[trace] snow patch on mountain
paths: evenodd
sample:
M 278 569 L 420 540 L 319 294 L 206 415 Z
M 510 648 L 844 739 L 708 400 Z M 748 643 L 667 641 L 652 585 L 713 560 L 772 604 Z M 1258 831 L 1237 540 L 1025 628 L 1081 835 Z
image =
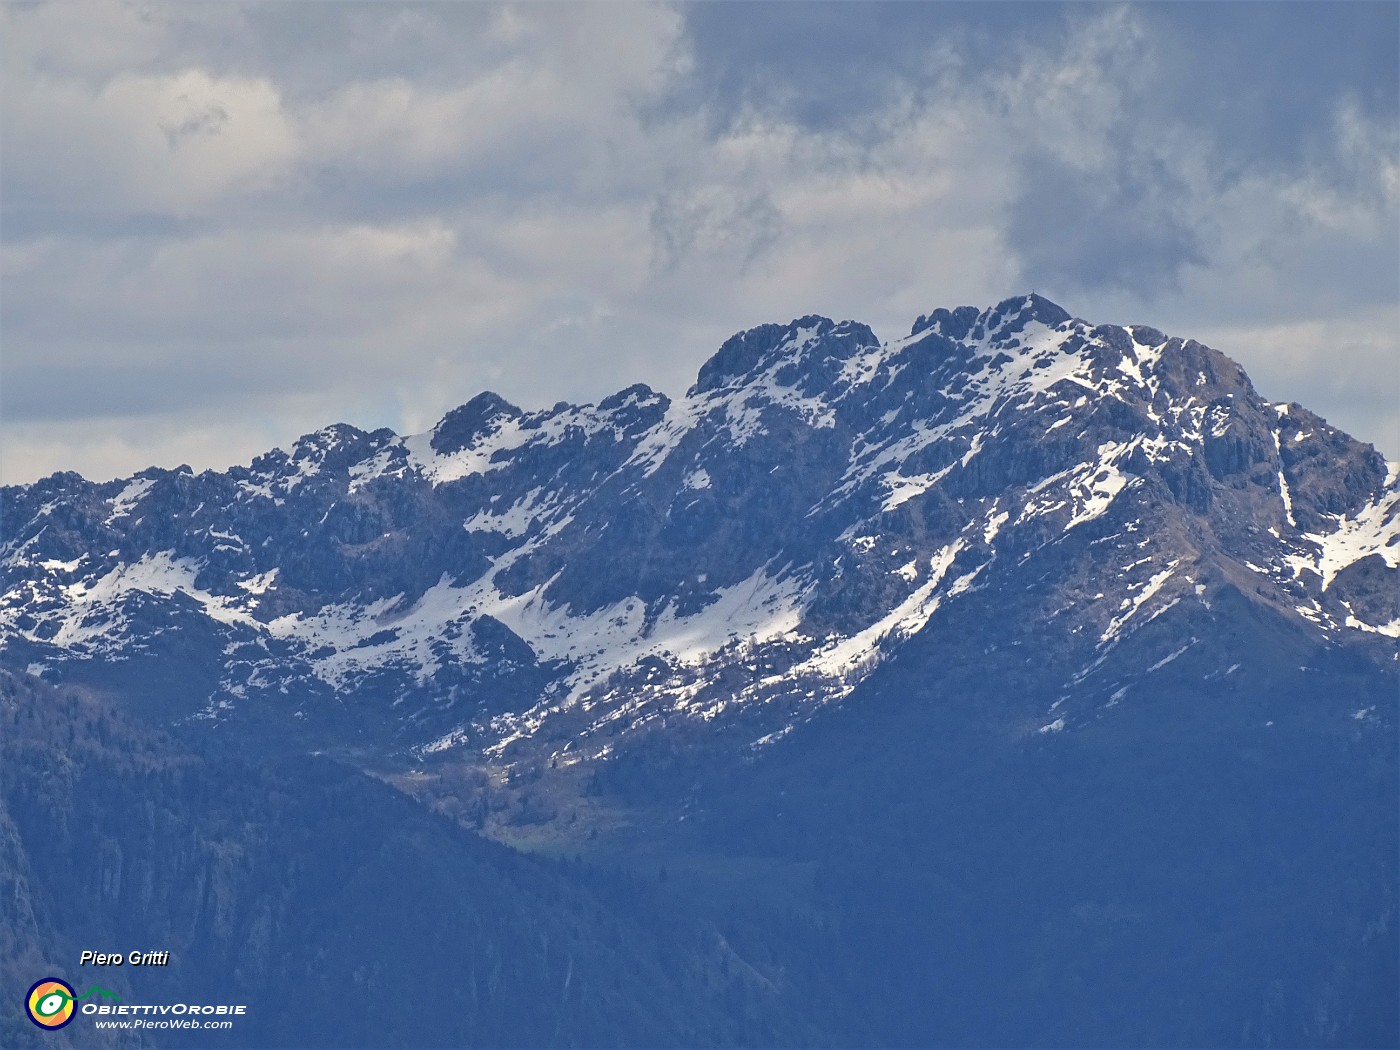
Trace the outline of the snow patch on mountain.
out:
M 935 553 L 929 560 L 924 580 L 885 616 L 856 633 L 817 650 L 813 656 L 797 667 L 797 673 L 815 672 L 836 680 L 846 679 L 868 664 L 880 645 L 894 639 L 906 638 L 921 629 L 938 609 L 944 597 L 953 596 L 968 588 L 980 568 L 964 575 L 943 596 L 936 593 L 964 545 L 964 541 L 960 539 Z
M 118 519 L 129 516 L 136 506 L 155 483 L 154 478 L 137 477 L 130 480 L 121 491 L 112 499 L 110 511 L 104 523 L 110 525 Z
M 1303 533 L 1301 539 L 1316 549 L 1316 556 L 1294 555 L 1287 560 L 1297 570 L 1307 567 L 1321 575 L 1324 591 L 1342 570 L 1366 557 L 1377 555 L 1390 567 L 1400 566 L 1400 488 L 1393 484 L 1390 489 L 1351 515 L 1334 516 L 1335 529 L 1324 533 Z

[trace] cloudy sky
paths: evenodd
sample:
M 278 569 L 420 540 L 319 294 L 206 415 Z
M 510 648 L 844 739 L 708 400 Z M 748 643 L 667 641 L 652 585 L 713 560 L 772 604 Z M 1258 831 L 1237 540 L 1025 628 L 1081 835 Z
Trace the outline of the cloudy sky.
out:
M 1393 457 L 1400 456 L 1400 164 L 1397 160 L 1398 5 L 703 4 L 698 6 L 234 3 L 5 3 L 0 11 L 1 476 L 16 483 L 68 468 L 102 480 L 151 465 L 227 466 L 335 420 L 416 432 L 484 388 L 529 407 L 596 398 L 638 380 L 677 395 L 723 339 L 741 327 L 813 313 L 863 320 L 891 339 L 934 306 L 983 305 L 1032 288 L 1091 321 L 1142 322 L 1209 342 L 1242 361 L 1267 397 L 1302 401 Z

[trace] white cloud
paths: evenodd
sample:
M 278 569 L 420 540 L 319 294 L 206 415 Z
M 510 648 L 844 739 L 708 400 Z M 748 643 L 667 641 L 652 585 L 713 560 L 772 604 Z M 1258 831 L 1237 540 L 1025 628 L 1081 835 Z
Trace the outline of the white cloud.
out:
M 5 75 L 6 178 L 22 197 L 86 213 L 113 213 L 186 217 L 200 213 L 233 194 L 269 188 L 290 173 L 298 146 L 274 85 L 264 79 L 216 76 L 199 69 L 171 75 L 118 75 L 95 89 L 81 80 L 36 76 L 21 70 Z
M 741 326 L 817 312 L 863 320 L 889 338 L 934 306 L 992 302 L 1031 283 L 1009 216 L 1037 171 L 1026 158 L 1047 157 L 1091 182 L 1166 169 L 1173 193 L 1147 198 L 1142 215 L 1179 219 L 1206 247 L 1201 263 L 1179 269 L 1179 286 L 1076 296 L 1045 282 L 1037 289 L 1094 318 L 1151 322 L 1235 352 L 1274 397 L 1308 399 L 1289 379 L 1314 380 L 1318 331 L 1343 332 L 1357 363 L 1394 353 L 1394 332 L 1336 262 L 1392 249 L 1397 183 L 1394 134 L 1343 105 L 1305 169 L 1217 176 L 1209 140 L 1189 124 L 1133 122 L 1161 71 L 1136 12 L 1122 7 L 1079 16 L 1071 51 L 1022 39 L 1005 71 L 968 70 L 945 45 L 932 44 L 923 80 L 889 96 L 858 128 L 815 129 L 751 107 L 717 132 L 704 108 L 677 106 L 675 87 L 693 69 L 677 11 L 664 6 L 85 6 L 5 10 L 4 176 L 8 209 L 33 231 L 4 242 L 7 481 L 66 466 L 100 474 L 161 462 L 224 463 L 335 419 L 418 430 L 486 386 L 527 404 L 599 397 L 635 380 L 678 393 L 721 340 Z M 336 43 L 314 55 L 289 48 L 281 19 L 298 19 Z M 1337 422 L 1345 423 L 1357 389 L 1336 386 Z
M 41 75 L 57 71 L 69 78 L 103 81 L 120 72 L 155 61 L 170 44 L 169 16 L 154 6 L 108 0 L 95 0 L 86 4 L 78 17 L 66 5 L 47 3 L 29 5 L 9 4 L 0 9 L 0 50 L 8 69 Z

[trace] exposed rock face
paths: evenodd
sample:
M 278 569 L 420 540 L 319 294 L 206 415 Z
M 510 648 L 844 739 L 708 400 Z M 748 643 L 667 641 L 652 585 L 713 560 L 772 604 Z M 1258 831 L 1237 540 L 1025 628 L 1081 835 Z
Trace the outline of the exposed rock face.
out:
M 526 412 L 487 392 L 448 414 L 430 434 L 406 437 L 334 425 L 228 472 L 150 471 L 102 485 L 66 473 L 6 491 L 0 640 L 6 662 L 56 679 L 86 680 L 154 705 L 163 717 L 292 730 L 302 742 L 432 750 L 465 746 L 508 758 L 538 747 L 566 763 L 610 753 L 636 731 L 696 718 L 751 742 L 771 739 L 849 690 L 934 619 L 955 621 L 968 594 L 997 604 L 1000 639 L 968 638 L 962 661 L 1046 626 L 1056 640 L 1042 658 L 1059 704 L 1045 724 L 1097 717 L 1132 666 L 1119 666 L 1119 644 L 1150 624 L 1161 635 L 1150 664 L 1186 645 L 1221 674 L 1236 661 L 1204 628 L 1211 606 L 1227 588 L 1309 637 L 1366 653 L 1380 674 L 1393 673 L 1400 492 L 1395 466 L 1299 406 L 1265 403 L 1237 364 L 1213 349 L 1141 326 L 1090 325 L 1036 295 L 921 316 L 908 337 L 881 344 L 865 325 L 811 317 L 743 332 L 727 341 L 680 400 L 637 385 L 596 404 Z

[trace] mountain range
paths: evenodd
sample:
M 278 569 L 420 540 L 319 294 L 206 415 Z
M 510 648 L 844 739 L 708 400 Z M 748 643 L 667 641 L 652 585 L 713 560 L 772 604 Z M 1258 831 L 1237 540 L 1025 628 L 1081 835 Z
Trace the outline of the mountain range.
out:
M 904 1045 L 1384 1045 L 1395 1038 L 1397 638 L 1400 634 L 1400 467 L 1296 403 L 1270 403 L 1224 353 L 1143 325 L 1091 324 L 1035 294 L 919 316 L 907 336 L 882 343 L 866 325 L 814 316 L 739 332 L 705 363 L 682 398 L 635 385 L 597 403 L 529 411 L 482 392 L 419 436 L 333 425 L 228 471 L 152 470 L 102 484 L 68 473 L 4 490 L 0 659 L 16 672 L 105 700 L 200 752 L 256 765 L 313 754 L 390 783 L 460 825 L 536 852 L 662 873 L 678 908 L 742 898 L 800 918 L 822 949 L 848 959 L 850 996 L 818 1034 L 785 1020 L 749 1030 L 749 1039 Z M 815 978 L 782 1004 L 830 999 Z

